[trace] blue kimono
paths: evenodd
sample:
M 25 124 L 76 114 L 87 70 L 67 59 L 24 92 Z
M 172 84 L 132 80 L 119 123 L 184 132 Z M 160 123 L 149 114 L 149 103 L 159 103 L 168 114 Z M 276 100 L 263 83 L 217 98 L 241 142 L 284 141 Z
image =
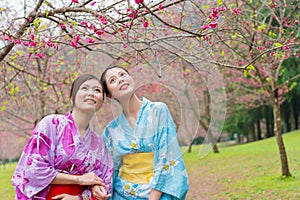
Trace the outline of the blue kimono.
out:
M 178 143 L 176 133 L 176 127 L 165 103 L 159 102 L 152 102 L 143 97 L 142 103 L 134 129 L 132 129 L 123 112 L 106 126 L 103 135 L 106 145 L 113 155 L 114 165 L 113 193 L 112 200 L 144 200 L 148 199 L 152 188 L 162 192 L 161 200 L 181 200 L 185 199 L 189 187 L 187 174 Z

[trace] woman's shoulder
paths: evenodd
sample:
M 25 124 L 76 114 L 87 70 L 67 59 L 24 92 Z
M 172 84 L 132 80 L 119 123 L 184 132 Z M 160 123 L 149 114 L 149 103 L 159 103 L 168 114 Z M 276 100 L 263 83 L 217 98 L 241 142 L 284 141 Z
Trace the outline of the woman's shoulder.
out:
M 105 130 L 106 130 L 110 128 L 114 128 L 118 126 L 118 122 L 120 119 L 119 120 L 120 116 L 117 117 L 112 120 L 105 126 Z
M 65 123 L 70 117 L 68 113 L 66 114 L 50 114 L 46 115 L 43 117 L 42 118 L 39 123 L 44 123 L 50 125 L 57 125 L 61 123 Z
M 160 111 L 167 111 L 168 109 L 167 105 L 166 104 L 166 103 L 158 101 L 149 101 L 148 99 L 147 107 L 151 109 L 151 110 Z

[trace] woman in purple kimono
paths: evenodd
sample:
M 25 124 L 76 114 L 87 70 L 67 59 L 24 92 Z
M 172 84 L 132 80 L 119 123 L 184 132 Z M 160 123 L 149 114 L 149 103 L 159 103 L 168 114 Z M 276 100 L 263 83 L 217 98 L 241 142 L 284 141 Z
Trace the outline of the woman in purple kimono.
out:
M 53 114 L 43 118 L 34 129 L 25 147 L 12 178 L 12 183 L 15 188 L 16 194 L 16 199 L 21 200 L 30 199 L 34 200 L 49 199 L 75 200 L 90 199 L 95 199 L 104 200 L 110 197 L 112 181 L 113 166 L 113 162 L 108 151 L 105 146 L 103 139 L 90 129 L 89 124 L 95 112 L 99 110 L 102 105 L 104 97 L 102 87 L 96 76 L 85 74 L 78 77 L 72 84 L 70 95 L 70 99 L 72 106 L 71 111 L 63 115 Z

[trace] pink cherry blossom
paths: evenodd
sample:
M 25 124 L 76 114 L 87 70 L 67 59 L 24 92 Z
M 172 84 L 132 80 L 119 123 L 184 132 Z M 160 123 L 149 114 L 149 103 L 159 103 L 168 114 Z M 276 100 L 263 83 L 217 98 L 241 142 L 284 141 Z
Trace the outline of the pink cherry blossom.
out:
M 104 34 L 104 30 L 96 30 L 95 32 L 98 36 L 99 34 L 99 36 Z
M 143 0 L 135 0 L 135 3 L 138 4 L 143 3 Z
M 143 27 L 147 28 L 149 24 L 148 20 L 147 22 L 146 20 L 143 25 Z
M 54 45 L 50 40 L 46 42 L 47 46 L 51 47 L 55 46 Z
M 218 19 L 218 9 L 214 8 L 212 8 L 212 12 L 211 16 L 215 19 Z
M 163 5 L 161 4 L 159 4 L 158 9 L 161 10 L 163 9 Z
M 94 24 L 90 24 L 89 27 L 91 29 L 95 30 L 95 25 Z
M 133 17 L 137 16 L 138 13 L 134 10 L 131 10 L 128 16 L 131 18 L 135 18 Z
M 284 46 L 283 48 L 284 50 L 288 50 L 289 48 L 289 46 Z
M 220 7 L 219 10 L 221 11 L 225 11 L 226 9 L 226 7 Z
M 66 25 L 63 23 L 61 24 L 60 25 L 63 30 L 67 29 L 66 28 Z
M 72 0 L 73 3 L 79 3 L 79 1 L 77 0 Z
M 44 58 L 44 54 L 38 53 L 39 54 L 35 54 L 40 58 L 43 59 Z
M 216 28 L 218 26 L 218 22 L 212 22 L 208 24 L 209 28 Z
M 76 35 L 74 39 L 74 40 L 78 42 L 80 39 L 80 35 Z
M 28 41 L 24 41 L 23 40 L 22 45 L 27 46 L 29 45 L 29 42 Z
M 92 6 L 94 6 L 96 2 L 94 1 L 89 4 Z
M 201 28 L 203 31 L 209 28 L 209 26 L 207 25 L 203 25 Z
M 71 44 L 71 46 L 76 47 L 78 46 L 78 43 L 76 41 L 72 41 Z
M 91 43 L 95 43 L 95 40 L 92 38 L 88 37 L 86 40 L 86 42 Z
M 100 16 L 100 17 L 97 18 L 101 21 L 101 23 L 105 25 L 109 23 L 108 22 L 106 18 Z
M 272 2 L 270 5 L 271 8 L 276 8 L 276 6 L 275 2 Z
M 7 35 L 3 35 L 3 39 L 7 41 L 7 40 L 11 40 L 12 38 L 12 37 Z
M 32 41 L 35 39 L 33 38 L 35 38 L 33 33 L 29 33 L 31 34 L 29 36 Z
M 80 35 L 76 35 L 72 42 L 71 41 L 71 45 L 74 47 L 77 47 L 78 46 L 78 42 L 80 39 Z
M 88 22 L 82 21 L 81 24 L 82 25 L 87 27 L 88 26 L 87 23 Z
M 239 15 L 240 11 L 238 8 L 234 8 L 233 11 L 236 15 Z
M 132 26 L 133 24 L 133 22 L 131 22 L 127 23 L 129 22 L 125 23 L 125 26 L 128 27 Z
M 14 44 L 21 44 L 21 40 L 19 39 L 15 40 L 14 39 Z
M 37 46 L 36 42 L 32 41 L 30 41 L 29 44 L 30 47 L 36 47 Z

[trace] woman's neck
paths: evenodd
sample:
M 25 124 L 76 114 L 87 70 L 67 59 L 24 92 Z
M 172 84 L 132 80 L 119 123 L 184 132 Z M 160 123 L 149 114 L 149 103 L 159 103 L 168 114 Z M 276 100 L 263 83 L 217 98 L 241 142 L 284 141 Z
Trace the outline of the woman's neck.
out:
M 136 120 L 138 116 L 139 111 L 142 104 L 142 101 L 135 95 L 137 94 L 133 94 L 126 102 L 125 100 L 120 102 L 121 105 L 123 109 L 123 111 L 127 119 L 132 118 Z
M 80 112 L 80 110 L 74 109 L 72 112 L 72 116 L 74 120 L 76 126 L 79 131 L 79 132 L 81 136 L 82 137 L 83 137 L 85 133 L 89 126 L 89 123 L 93 115 L 89 113 Z

